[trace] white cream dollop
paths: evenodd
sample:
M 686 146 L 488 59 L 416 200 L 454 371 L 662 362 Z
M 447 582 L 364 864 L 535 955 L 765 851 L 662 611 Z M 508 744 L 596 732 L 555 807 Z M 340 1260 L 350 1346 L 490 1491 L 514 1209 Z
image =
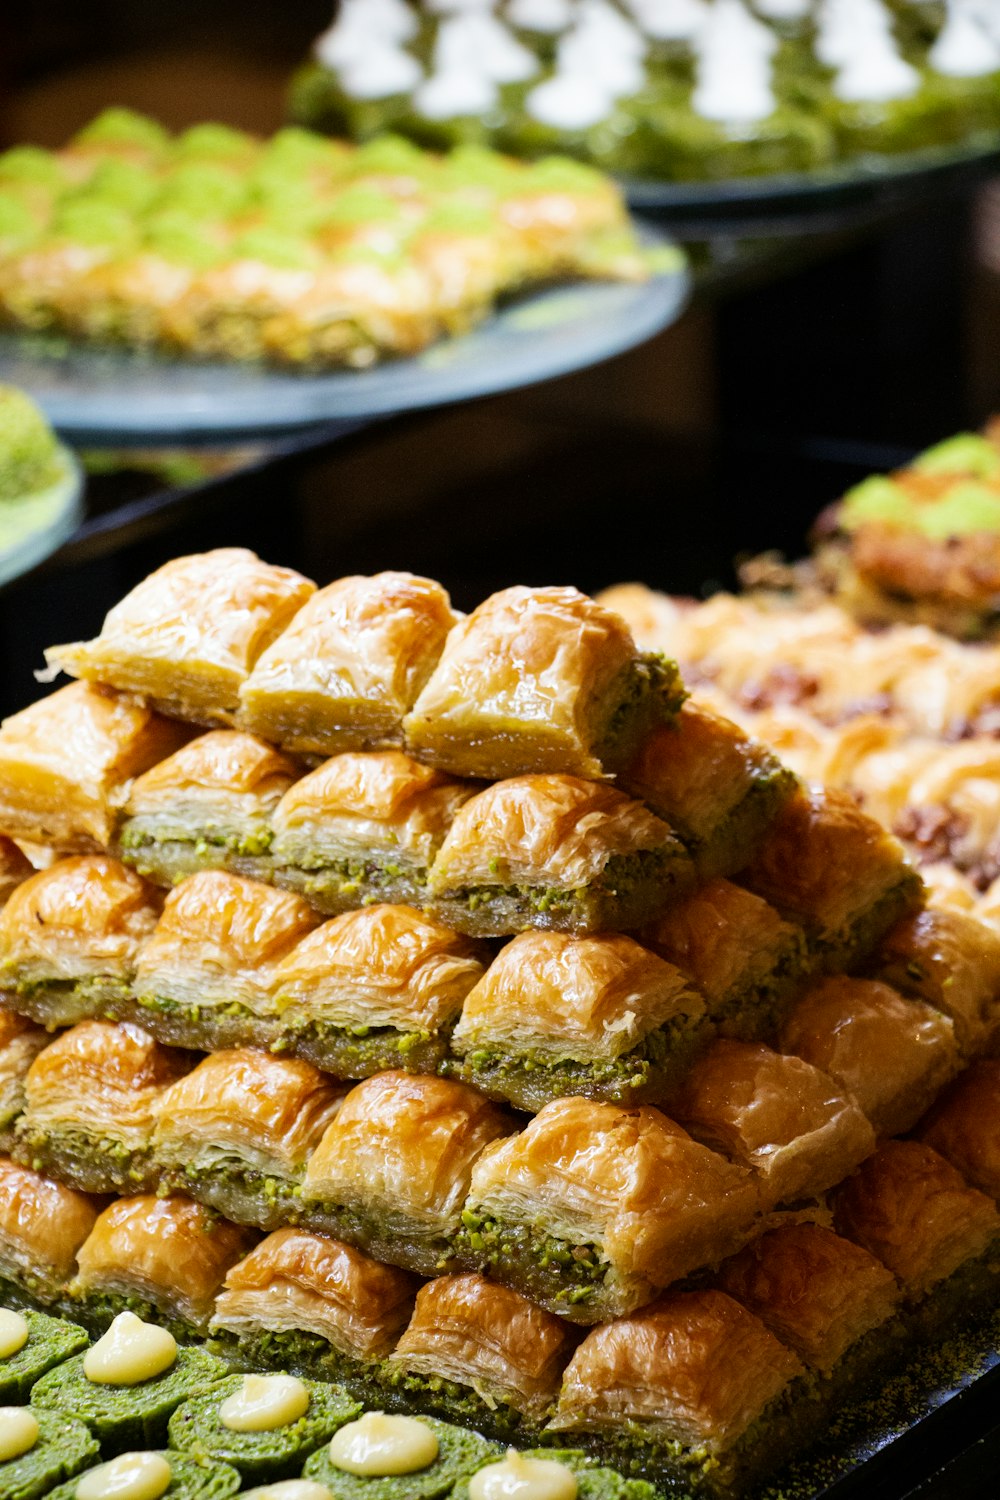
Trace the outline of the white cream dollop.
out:
M 418 85 L 423 76 L 423 69 L 415 57 L 400 48 L 388 46 L 372 46 L 360 56 L 341 66 L 339 74 L 340 84 L 347 96 L 358 99 L 380 99 L 406 93 Z
M 526 81 L 539 71 L 539 61 L 535 54 L 518 40 L 504 23 L 491 15 L 477 13 L 450 17 L 441 23 L 434 47 L 434 72 L 445 74 L 470 70 L 501 84 Z
M 654 40 L 664 42 L 692 42 L 707 23 L 709 16 L 709 7 L 705 0 L 628 0 L 628 7 L 643 33 Z
M 833 92 L 838 99 L 848 103 L 888 103 L 910 97 L 917 92 L 921 84 L 921 74 L 905 60 L 892 42 L 871 44 L 857 52 L 842 65 L 833 83 Z
M 74 1492 L 75 1500 L 159 1500 L 171 1483 L 172 1473 L 168 1460 L 156 1452 L 129 1452 L 121 1455 L 85 1473 L 78 1481 Z
M 249 1374 L 244 1376 L 241 1387 L 220 1404 L 218 1412 L 220 1423 L 229 1430 L 244 1433 L 253 1433 L 271 1431 L 293 1424 L 307 1413 L 310 1402 L 308 1390 L 301 1380 L 288 1374 L 260 1375 Z
M 607 117 L 614 107 L 614 95 L 596 81 L 579 74 L 557 73 L 530 91 L 524 102 L 525 111 L 534 119 L 557 130 L 574 131 L 589 129 Z
M 314 55 L 326 66 L 335 69 L 348 62 L 362 57 L 369 48 L 389 47 L 404 44 L 414 39 L 419 31 L 419 24 L 415 11 L 403 0 L 343 0 L 336 21 L 314 42 Z
M 893 43 L 892 21 L 889 13 L 879 0 L 826 0 L 818 15 L 818 27 L 814 50 L 817 58 L 825 67 L 837 68 L 849 64 L 861 52 L 869 48 Z
M 971 78 L 984 76 L 1000 70 L 1000 44 L 988 34 L 983 25 L 974 15 L 952 4 L 943 27 L 928 54 L 928 62 L 932 69 L 944 75 L 959 78 Z
M 341 1427 L 331 1440 L 328 1451 L 331 1461 L 337 1468 L 358 1476 L 379 1477 L 401 1476 L 426 1469 L 439 1456 L 438 1438 L 427 1424 L 411 1417 L 390 1415 L 380 1412 L 367 1412 L 358 1419 Z
M 544 35 L 555 35 L 564 30 L 571 24 L 573 17 L 573 0 L 509 0 L 506 12 L 507 18 L 511 23 L 525 30 L 534 31 Z
M 740 0 L 718 0 L 710 20 L 697 39 L 696 86 L 691 99 L 692 109 L 701 117 L 729 126 L 749 125 L 767 118 L 777 109 L 777 100 L 773 90 L 772 45 L 776 40 L 770 32 L 750 15 Z
M 484 114 L 496 106 L 499 96 L 495 83 L 483 74 L 456 69 L 448 72 L 434 74 L 427 78 L 414 93 L 413 101 L 416 111 L 427 119 L 444 120 Z
M 809 19 L 812 9 L 812 0 L 756 0 L 756 8 L 760 15 L 771 21 L 796 21 Z
M 469 1481 L 470 1500 L 576 1500 L 578 1489 L 577 1479 L 572 1470 L 555 1460 L 525 1457 L 513 1449 L 509 1449 L 505 1458 L 478 1470 Z
M 29 1326 L 24 1316 L 15 1310 L 0 1306 L 0 1359 L 10 1358 L 21 1350 L 27 1342 L 29 1334 Z
M 39 1435 L 39 1426 L 36 1416 L 29 1409 L 22 1407 L 0 1407 L 0 1463 L 18 1458 L 31 1451 L 37 1442 Z
M 331 1492 L 327 1486 L 316 1481 L 300 1478 L 279 1481 L 242 1492 L 242 1500 L 333 1500 Z
M 145 1322 L 127 1310 L 119 1314 L 105 1333 L 84 1355 L 83 1372 L 88 1380 L 97 1384 L 123 1386 L 135 1385 L 162 1374 L 175 1363 L 178 1351 L 176 1341 L 167 1329 Z

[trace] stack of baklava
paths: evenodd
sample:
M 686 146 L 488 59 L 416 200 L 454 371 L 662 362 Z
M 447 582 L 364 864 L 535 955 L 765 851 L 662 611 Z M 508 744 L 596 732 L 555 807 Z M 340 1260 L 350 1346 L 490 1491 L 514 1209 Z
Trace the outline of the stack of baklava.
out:
M 52 649 L 48 663 L 78 679 L 6 721 L 0 733 L 2 1047 L 0 1051 L 0 1271 L 9 1294 L 100 1329 L 124 1309 L 160 1319 L 186 1342 L 204 1337 L 236 1364 L 338 1380 L 371 1404 L 458 1420 L 492 1438 L 584 1450 L 668 1488 L 730 1491 L 784 1457 L 910 1340 L 972 1311 L 999 1290 L 1000 1067 L 987 1057 L 1000 1025 L 1000 938 L 970 916 L 930 908 L 900 844 L 845 796 L 803 784 L 733 722 L 688 701 L 674 663 L 639 651 L 622 618 L 570 588 L 507 588 L 463 618 L 438 583 L 401 572 L 342 579 L 324 588 L 235 547 L 167 563 L 111 609 L 97 638 Z

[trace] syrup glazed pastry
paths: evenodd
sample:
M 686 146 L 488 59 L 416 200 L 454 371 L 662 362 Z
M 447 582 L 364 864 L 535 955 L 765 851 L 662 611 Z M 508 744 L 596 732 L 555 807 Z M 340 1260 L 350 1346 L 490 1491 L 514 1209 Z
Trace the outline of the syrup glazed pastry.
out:
M 651 1106 L 627 1110 L 575 1097 L 550 1102 L 520 1133 L 486 1150 L 475 1166 L 456 1247 L 462 1259 L 570 1321 L 591 1324 L 651 1301 L 655 1289 L 720 1259 L 743 1244 L 752 1231 L 759 1208 L 758 1189 L 751 1172 L 697 1143 L 684 1130 Z
M 213 1346 L 221 1346 L 247 1367 L 281 1368 L 320 1379 L 342 1380 L 365 1399 L 385 1400 L 373 1380 L 408 1322 L 418 1284 L 409 1273 L 378 1262 L 343 1242 L 299 1228 L 285 1227 L 268 1236 L 227 1272 L 225 1286 L 217 1298 L 210 1328 Z
M 3 1325 L 3 1337 L 0 1341 L 0 1404 L 6 1406 L 27 1403 L 32 1386 L 42 1374 L 86 1347 L 89 1341 L 86 1332 L 76 1324 L 35 1311 L 16 1312 L 0 1306 L 0 1321 Z M 16 1338 L 10 1336 L 9 1324 L 16 1323 L 19 1318 L 21 1324 L 16 1333 Z
M 50 1039 L 45 1030 L 23 1017 L 10 1012 L 0 1012 L 0 1154 L 9 1154 L 14 1138 L 14 1125 L 25 1106 L 25 1079 L 32 1062 Z
M 662 1102 L 711 1033 L 704 1020 L 704 1003 L 677 969 L 622 934 L 576 938 L 560 933 L 523 933 L 506 945 L 468 996 L 450 1045 L 459 1060 L 449 1070 L 492 1096 L 534 1113 L 555 1097 L 572 1094 L 619 1103 Z
M 242 725 L 289 750 L 321 755 L 403 745 L 403 722 L 437 664 L 450 629 L 458 622 L 445 589 L 432 580 L 401 572 L 384 572 L 371 577 L 354 576 L 341 579 L 318 591 L 303 607 L 287 630 L 263 653 L 240 692 Z
M 14 841 L 4 835 L 0 835 L 0 908 L 8 900 L 15 888 L 34 873 L 34 867 L 28 857 Z
M 695 882 L 694 867 L 686 851 L 669 827 L 640 804 L 605 784 L 562 775 L 535 775 L 501 781 L 476 795 L 460 809 L 432 868 L 428 885 L 435 909 L 450 927 L 478 936 L 498 936 L 531 928 L 583 933 L 635 928 L 650 920 Z
M 26 1108 L 16 1127 L 15 1159 L 49 1173 L 70 1186 L 92 1193 L 132 1192 L 157 1186 L 159 1171 L 149 1156 L 157 1104 L 164 1091 L 192 1065 L 189 1057 L 164 1047 L 138 1026 L 89 1019 L 62 1033 L 34 1060 L 25 1080 Z
M 48 1307 L 62 1295 L 75 1269 L 77 1253 L 93 1229 L 99 1210 L 100 1202 L 6 1159 L 0 1157 L 0 1291 L 6 1304 Z
M 9 835 L 70 852 L 91 852 L 111 845 L 131 781 L 177 749 L 191 736 L 188 729 L 102 688 L 74 682 L 5 720 L 0 731 L 0 825 Z
M 641 656 L 623 620 L 573 588 L 529 588 L 517 586 L 492 595 L 451 632 L 440 661 L 404 723 L 407 746 L 414 755 L 457 775 L 498 778 L 554 771 L 595 778 L 622 765 L 650 725 L 676 715 L 685 695 L 675 664 L 653 655 Z
M 216 730 L 200 736 L 134 781 L 117 840 L 123 860 L 157 883 L 169 886 L 200 869 L 221 868 L 253 878 L 269 879 L 271 864 L 268 853 L 272 838 L 271 818 L 280 800 L 302 772 L 297 763 L 256 737 L 236 731 Z
M 306 1061 L 255 1050 L 241 1049 L 214 1053 L 160 1094 L 155 1106 L 154 1161 L 165 1182 L 234 1221 L 272 1230 L 296 1217 L 299 1188 L 307 1160 L 339 1108 L 345 1092 Z
M 922 999 L 951 1018 L 963 1058 L 967 1059 L 989 1046 L 1000 1027 L 1000 935 L 974 917 L 960 912 L 929 908 L 899 922 L 886 937 L 872 963 L 878 976 L 904 993 Z
M 140 1196 L 117 1199 L 101 1213 L 77 1255 L 78 1271 L 69 1289 L 75 1316 L 92 1328 L 103 1329 L 123 1310 L 139 1311 L 140 1315 L 170 1327 L 183 1340 L 205 1332 L 228 1269 L 255 1243 L 253 1233 L 219 1218 L 200 1205 L 181 1197 Z
M 8 1460 L 0 1460 L 0 1493 L 15 1500 L 38 1500 L 59 1490 L 52 1488 L 68 1478 L 72 1481 L 65 1487 L 71 1496 L 76 1488 L 75 1477 L 95 1462 L 99 1455 L 99 1444 L 84 1423 L 71 1416 L 54 1413 L 32 1412 L 38 1427 L 33 1439 L 29 1422 L 25 1439 L 30 1441 L 30 1446 Z M 24 1417 L 20 1415 L 20 1422 L 24 1426 Z
M 514 1121 L 474 1090 L 460 1083 L 396 1071 L 377 1075 L 353 1088 L 308 1163 L 302 1190 L 302 1216 L 309 1227 L 345 1240 L 383 1261 L 431 1276 L 448 1267 L 468 1191 L 474 1162 L 488 1144 L 512 1130 Z
M 447 1055 L 450 1036 L 468 993 L 484 974 L 483 956 L 475 944 L 442 926 L 438 921 L 404 905 L 377 905 L 336 917 L 303 939 L 277 968 L 274 984 L 275 1002 L 281 1016 L 282 1042 L 336 1076 L 359 1079 L 393 1067 L 418 1072 L 435 1072 Z
M 50 1028 L 113 1012 L 127 1002 L 141 950 L 153 932 L 161 908 L 161 894 L 117 860 L 105 855 L 72 856 L 38 872 L 18 886 L 0 914 L 0 1003 Z
M 171 1450 L 145 1450 L 125 1454 L 87 1471 L 80 1478 L 94 1485 L 126 1484 L 126 1475 L 135 1485 L 164 1486 L 160 1492 L 168 1500 L 226 1500 L 239 1491 L 241 1481 L 239 1473 L 232 1466 L 189 1457 Z M 78 1479 L 50 1491 L 46 1500 L 79 1500 L 77 1488 Z
M 108 685 L 135 696 L 174 718 L 207 725 L 233 726 L 239 706 L 239 690 L 261 655 L 315 590 L 315 585 L 297 573 L 262 562 L 253 552 L 235 546 L 171 560 L 142 581 L 109 612 L 98 638 L 51 648 L 45 654 L 49 665 L 72 676 Z
M 278 885 L 299 892 L 321 911 L 332 914 L 361 907 L 372 901 L 426 903 L 428 872 L 459 809 L 478 788 L 420 764 L 399 750 L 336 755 L 291 787 L 276 810 L 273 821 L 273 878 Z
M 958 1078 L 921 1126 L 919 1132 L 920 1138 L 948 1160 L 970 1184 L 994 1199 L 1000 1199 L 1000 1063 L 992 1058 L 976 1062 Z
M 458 1484 L 483 1466 L 500 1458 L 503 1450 L 476 1433 L 429 1416 L 399 1417 L 372 1410 L 338 1433 L 332 1443 L 321 1448 L 306 1463 L 303 1472 L 305 1478 L 321 1485 L 332 1500 L 450 1500 Z
M 247 1044 L 267 1046 L 276 1038 L 278 1025 L 272 996 L 274 973 L 279 963 L 320 920 L 302 899 L 223 871 L 206 871 L 188 877 L 169 894 L 158 924 L 137 965 L 128 1015 L 163 1040 L 178 1045 L 209 1050 Z

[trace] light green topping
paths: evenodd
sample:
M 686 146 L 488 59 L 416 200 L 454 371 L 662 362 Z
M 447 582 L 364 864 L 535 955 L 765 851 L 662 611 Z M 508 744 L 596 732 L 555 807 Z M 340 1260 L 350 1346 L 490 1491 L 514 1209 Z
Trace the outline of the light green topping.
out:
M 402 207 L 398 199 L 373 187 L 359 184 L 343 191 L 324 214 L 324 222 L 336 225 L 346 225 L 399 219 Z
M 176 210 L 163 210 L 148 221 L 144 227 L 143 248 L 168 260 L 198 269 L 207 269 L 218 263 L 222 257 L 221 249 L 199 220 Z
M 313 132 L 296 126 L 288 126 L 278 131 L 264 148 L 259 162 L 264 169 L 279 167 L 285 173 L 307 173 L 315 169 L 337 169 L 350 160 L 351 154 L 347 148 Z
M 918 472 L 930 474 L 950 474 L 974 476 L 978 478 L 990 478 L 1000 475 L 1000 449 L 981 435 L 971 433 L 962 433 L 929 448 L 915 460 L 912 466 Z
M 221 158 L 246 155 L 257 149 L 258 142 L 247 133 L 219 123 L 210 122 L 191 127 L 182 133 L 175 142 L 175 149 L 179 156 L 191 158 Z
M 62 475 L 64 468 L 56 438 L 39 408 L 26 394 L 11 386 L 0 386 L 0 501 L 10 501 L 38 492 L 55 483 Z
M 122 249 L 130 247 L 136 240 L 136 228 L 134 218 L 128 211 L 100 197 L 81 193 L 59 204 L 51 226 L 51 233 L 57 237 L 92 246 L 106 246 Z
M 956 485 L 942 500 L 927 504 L 918 504 L 913 507 L 911 526 L 931 540 L 943 540 L 978 532 L 1000 532 L 1000 491 L 973 481 Z
M 75 144 L 128 143 L 145 147 L 152 151 L 160 151 L 168 146 L 170 139 L 168 131 L 154 119 L 126 108 L 113 107 L 105 110 L 78 132 L 74 139 Z
M 119 159 L 110 159 L 101 163 L 88 181 L 86 191 L 88 195 L 98 196 L 125 209 L 142 211 L 152 200 L 158 189 L 158 180 L 153 172 L 132 162 Z
M 365 264 L 375 266 L 385 270 L 395 270 L 401 268 L 405 263 L 404 245 L 400 244 L 394 246 L 378 247 L 360 244 L 344 246 L 335 251 L 331 258 L 335 264 Z
M 872 476 L 846 493 L 840 508 L 839 521 L 843 528 L 849 530 L 868 522 L 885 522 L 903 527 L 911 527 L 913 523 L 913 504 L 905 489 L 898 483 L 884 476 Z
M 41 148 L 32 146 L 18 146 L 0 154 L 0 180 L 41 184 L 55 188 L 64 187 L 66 180 L 64 169 L 54 156 Z
M 315 265 L 317 258 L 315 250 L 308 240 L 299 236 L 262 226 L 240 237 L 231 248 L 233 257 L 256 260 L 280 269 L 309 269 Z
M 517 166 L 507 158 L 487 148 L 473 145 L 464 145 L 453 150 L 444 162 L 444 178 L 449 185 L 483 187 L 501 191 L 519 182 L 521 174 Z
M 31 214 L 19 199 L 8 195 L 0 194 L 0 243 L 7 252 L 20 248 L 28 244 L 37 235 L 37 227 Z
M 228 217 L 244 203 L 246 192 L 245 183 L 238 173 L 218 163 L 192 161 L 182 165 L 172 172 L 165 182 L 156 203 L 158 207 L 182 208 L 191 215 L 207 219 L 219 219 Z
M 496 216 L 485 206 L 456 198 L 442 203 L 433 209 L 424 222 L 422 229 L 432 232 L 449 232 L 459 234 L 491 234 L 497 226 Z
M 606 180 L 599 171 L 567 157 L 550 156 L 541 159 L 524 172 L 519 183 L 512 183 L 512 190 L 528 192 L 546 191 L 576 193 L 591 193 L 604 188 Z
M 361 146 L 355 153 L 351 164 L 354 175 L 377 174 L 408 175 L 422 178 L 427 176 L 429 167 L 436 166 L 417 146 L 399 136 L 387 134 L 375 138 Z

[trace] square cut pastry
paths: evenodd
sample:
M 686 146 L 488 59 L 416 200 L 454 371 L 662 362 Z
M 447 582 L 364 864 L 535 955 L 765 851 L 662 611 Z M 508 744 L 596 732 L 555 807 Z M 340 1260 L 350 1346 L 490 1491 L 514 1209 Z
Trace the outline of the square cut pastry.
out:
M 505 1099 L 517 1107 L 534 1113 L 553 1098 L 571 1094 L 618 1103 L 662 1102 L 711 1032 L 704 1019 L 704 1002 L 678 970 L 621 933 L 577 938 L 561 933 L 527 932 L 516 937 L 504 947 L 466 999 L 451 1045 L 457 1060 L 450 1071 L 494 1097 Z
M 74 1317 L 93 1329 L 104 1329 L 121 1311 L 130 1310 L 143 1318 L 169 1327 L 181 1341 L 189 1342 L 193 1334 L 205 1334 L 227 1271 L 248 1252 L 256 1238 L 253 1232 L 224 1220 L 201 1205 L 179 1196 L 149 1196 L 117 1198 L 100 1214 L 77 1255 L 77 1273 L 69 1287 Z
M 25 1105 L 25 1079 L 31 1064 L 51 1038 L 44 1028 L 13 1012 L 0 1011 L 0 1155 L 9 1154 L 14 1140 L 14 1126 Z
M 169 893 L 158 925 L 137 966 L 129 1015 L 164 1041 L 206 1050 L 247 1044 L 269 1046 L 276 1038 L 278 1025 L 273 1000 L 273 977 L 278 964 L 320 920 L 304 901 L 294 896 L 226 872 L 208 871 L 189 876 Z
M 785 920 L 763 899 L 726 880 L 714 878 L 668 909 L 642 932 L 642 941 L 685 974 L 705 1000 L 709 1018 L 722 1034 L 749 1040 L 771 1037 L 803 981 L 810 961 L 803 929 Z
M 162 904 L 161 894 L 120 862 L 104 854 L 68 857 L 37 873 L 18 886 L 0 914 L 0 1002 L 50 1028 L 109 1013 L 127 1001 L 140 952 L 154 930 Z
M 390 1068 L 434 1073 L 447 1055 L 449 1039 L 465 998 L 484 974 L 484 954 L 474 942 L 451 931 L 432 917 L 403 905 L 379 905 L 344 914 L 325 923 L 299 943 L 275 971 L 274 992 L 285 1044 L 338 1077 L 359 1079 Z
M 785 802 L 746 869 L 741 873 L 741 882 L 775 906 L 783 916 L 805 927 L 816 962 L 831 973 L 868 955 L 897 919 L 921 903 L 922 885 L 898 841 L 858 807 L 846 793 L 805 787 Z
M 297 763 L 257 737 L 230 730 L 217 730 L 201 735 L 138 778 L 131 788 L 117 842 L 123 859 L 153 881 L 168 886 L 201 869 L 222 868 L 254 878 L 268 879 L 271 867 L 268 853 L 273 835 L 270 821 L 277 805 L 302 772 Z
M 371 577 L 353 576 L 341 579 L 314 593 L 285 632 L 263 652 L 240 691 L 241 725 L 289 750 L 321 755 L 402 745 L 404 720 L 437 664 L 450 630 L 458 620 L 445 589 L 435 581 L 404 572 L 382 572 Z
M 768 1208 L 818 1196 L 839 1181 L 875 1150 L 875 1133 L 856 1102 L 825 1074 L 797 1057 L 782 1055 L 763 1045 L 720 1039 L 697 1061 L 671 1103 L 674 1114 L 694 1137 L 757 1175 L 764 1204 Z
M 639 803 L 605 784 L 563 775 L 535 775 L 503 780 L 477 794 L 459 810 L 430 872 L 429 888 L 434 907 L 450 926 L 473 935 L 497 936 L 534 928 L 581 933 L 630 929 L 651 920 L 694 883 L 695 873 L 690 857 L 671 829 Z
M 211 1054 L 159 1096 L 152 1142 L 154 1160 L 168 1185 L 236 1221 L 271 1230 L 295 1218 L 300 1184 L 308 1158 L 339 1109 L 345 1091 L 306 1061 L 252 1049 L 239 1049 Z
M 149 1157 L 157 1100 L 192 1065 L 188 1056 L 161 1045 L 138 1026 L 89 1019 L 60 1034 L 34 1061 L 25 1080 L 26 1108 L 16 1127 L 15 1158 L 87 1193 L 136 1192 L 144 1186 L 156 1187 L 158 1171 Z
M 5 1158 L 0 1158 L 0 1298 L 9 1305 L 50 1305 L 63 1294 L 75 1269 L 77 1252 L 92 1231 L 101 1202 Z
M 1000 1061 L 991 1058 L 977 1061 L 958 1078 L 920 1127 L 919 1136 L 958 1169 L 967 1182 L 995 1199 L 1000 1199 Z
M 112 692 L 76 682 L 62 688 L 3 721 L 0 731 L 0 825 L 9 835 L 69 852 L 91 852 L 111 845 L 133 780 L 178 749 L 190 736 L 190 730 Z
M 367 1371 L 375 1371 L 394 1347 L 412 1312 L 417 1282 L 408 1272 L 380 1263 L 340 1241 L 299 1228 L 285 1227 L 271 1234 L 230 1269 L 216 1302 L 210 1330 L 213 1341 L 231 1350 L 246 1368 L 270 1367 L 324 1379 L 349 1379 L 353 1387 L 364 1383 Z
M 673 722 L 655 727 L 644 739 L 617 782 L 627 793 L 643 801 L 674 828 L 687 846 L 703 879 L 732 874 L 745 866 L 761 836 L 783 802 L 798 786 L 797 778 L 768 748 L 712 709 L 688 699 Z
M 458 811 L 477 788 L 471 783 L 460 781 L 422 765 L 398 750 L 346 754 L 332 757 L 289 789 L 274 814 L 272 853 L 275 883 L 303 894 L 318 909 L 333 915 L 375 901 L 422 903 L 427 899 L 427 873 Z
M 886 937 L 871 965 L 875 974 L 904 993 L 922 999 L 952 1019 L 959 1046 L 966 1059 L 985 1049 L 996 1037 L 1000 1024 L 1000 935 L 975 917 L 961 912 L 929 908 L 899 922 Z
M 800 1000 L 781 1031 L 780 1047 L 824 1071 L 856 1099 L 879 1137 L 909 1132 L 961 1064 L 951 1019 L 918 1000 L 906 999 L 894 989 L 877 981 L 833 975 L 818 982 Z
M 578 1443 L 627 1472 L 647 1474 L 656 1484 L 684 1494 L 742 1494 L 753 1478 L 789 1455 L 787 1407 L 803 1368 L 797 1356 L 780 1342 L 755 1315 L 717 1288 L 670 1292 L 654 1305 L 590 1331 L 573 1356 L 563 1378 L 557 1414 L 548 1427 L 564 1442 Z
M 6 903 L 16 887 L 33 874 L 35 868 L 25 852 L 11 839 L 0 834 L 0 906 Z
M 294 571 L 264 563 L 250 550 L 234 547 L 173 559 L 145 578 L 108 613 L 99 635 L 93 640 L 52 647 L 45 654 L 50 666 L 87 681 L 105 684 L 138 697 L 175 718 L 205 725 L 233 725 L 239 705 L 239 690 L 262 653 L 286 627 L 315 590 L 315 585 Z
M 510 1132 L 514 1121 L 474 1090 L 456 1082 L 395 1071 L 376 1075 L 351 1090 L 308 1164 L 302 1190 L 302 1217 L 308 1226 L 352 1243 L 380 1260 L 431 1276 L 448 1267 L 475 1161 L 489 1143 Z
M 390 1391 L 397 1387 L 422 1409 L 464 1423 L 500 1441 L 522 1439 L 552 1415 L 558 1395 L 561 1376 L 575 1342 L 570 1326 L 513 1290 L 496 1284 L 476 1272 L 438 1277 L 419 1289 L 411 1321 L 384 1367 L 383 1378 Z
M 476 1164 L 456 1246 L 464 1261 L 571 1321 L 590 1324 L 629 1311 L 652 1299 L 655 1289 L 733 1253 L 751 1233 L 760 1207 L 757 1186 L 752 1173 L 697 1142 L 653 1106 L 628 1110 L 571 1096 L 550 1102 L 520 1133 L 487 1149 Z

